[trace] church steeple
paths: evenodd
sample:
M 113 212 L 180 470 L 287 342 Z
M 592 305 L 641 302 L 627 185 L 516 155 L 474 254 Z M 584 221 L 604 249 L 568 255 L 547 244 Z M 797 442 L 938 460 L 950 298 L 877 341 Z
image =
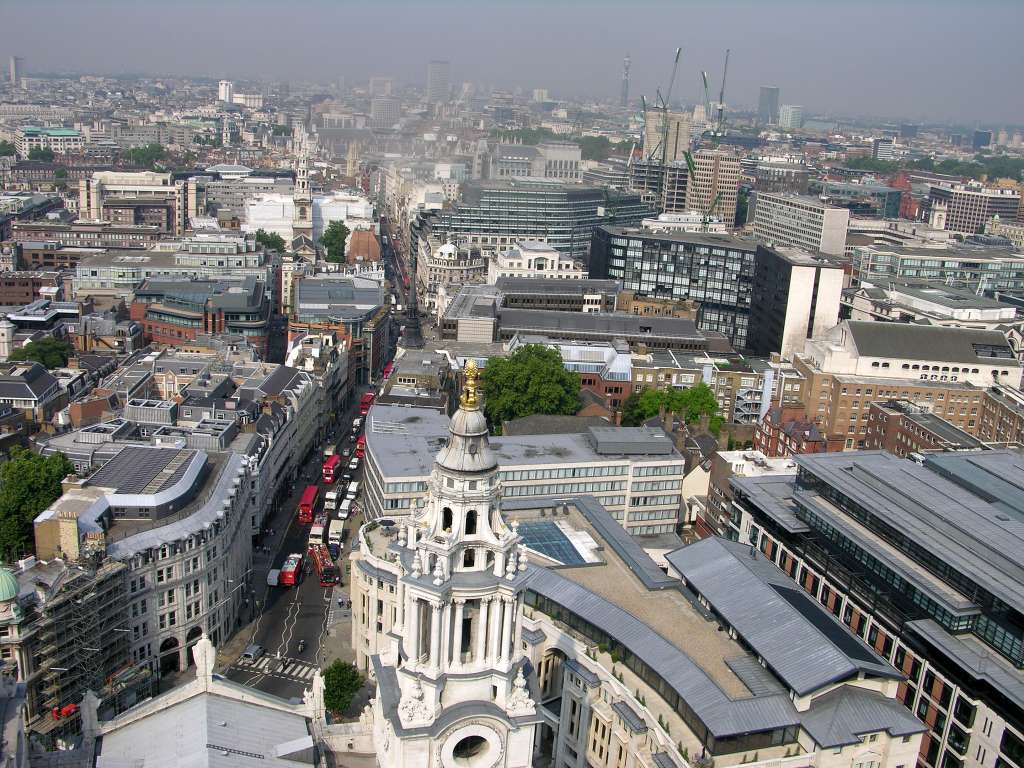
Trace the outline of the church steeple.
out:
M 303 236 L 313 241 L 313 202 L 309 179 L 308 148 L 307 141 L 303 135 L 299 152 L 299 157 L 293 196 L 294 211 L 292 229 L 292 236 L 293 242 Z

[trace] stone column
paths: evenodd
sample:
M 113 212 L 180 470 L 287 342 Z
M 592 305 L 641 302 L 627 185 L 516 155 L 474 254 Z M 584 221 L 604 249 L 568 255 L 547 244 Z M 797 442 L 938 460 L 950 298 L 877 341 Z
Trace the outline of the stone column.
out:
M 505 661 L 511 658 L 512 618 L 513 612 L 514 598 L 503 598 L 504 612 L 502 630 L 501 649 L 499 653 L 499 660 Z
M 450 644 L 448 639 L 450 635 L 450 625 L 452 617 L 452 607 L 450 602 L 441 602 L 441 614 L 440 635 L 441 639 L 440 646 L 441 651 L 439 660 L 440 668 L 447 669 L 449 662 Z
M 499 654 L 501 629 L 502 609 L 501 597 L 494 597 L 491 602 L 491 609 L 489 619 L 489 642 L 488 659 L 492 665 L 497 663 Z
M 456 668 L 460 668 L 462 664 L 462 627 L 464 618 L 464 614 L 465 599 L 457 599 L 455 602 L 455 610 L 453 634 L 452 655 L 452 665 Z
M 409 605 L 410 614 L 409 621 L 409 632 L 408 636 L 410 639 L 409 646 L 406 650 L 410 661 L 416 662 L 420 656 L 419 639 L 420 635 L 419 614 L 419 602 L 417 598 L 412 598 Z
M 476 645 L 473 658 L 474 664 L 481 664 L 485 657 L 486 640 L 490 598 L 486 597 L 482 597 L 479 601 L 479 606 L 477 620 Z
M 440 602 L 431 602 L 431 623 L 430 656 L 429 661 L 431 669 L 437 669 L 439 665 L 440 657 L 439 659 L 441 632 L 440 621 L 441 607 Z
M 396 635 L 403 633 L 405 622 L 405 586 L 400 580 L 396 589 L 396 615 L 395 622 L 393 630 Z

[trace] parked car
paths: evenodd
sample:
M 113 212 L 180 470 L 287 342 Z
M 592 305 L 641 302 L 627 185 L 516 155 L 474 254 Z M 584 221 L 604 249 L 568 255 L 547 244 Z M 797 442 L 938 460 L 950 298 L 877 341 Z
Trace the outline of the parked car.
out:
M 241 661 L 249 664 L 253 664 L 264 655 L 265 651 L 264 647 L 258 644 L 249 644 L 243 652 L 240 658 Z

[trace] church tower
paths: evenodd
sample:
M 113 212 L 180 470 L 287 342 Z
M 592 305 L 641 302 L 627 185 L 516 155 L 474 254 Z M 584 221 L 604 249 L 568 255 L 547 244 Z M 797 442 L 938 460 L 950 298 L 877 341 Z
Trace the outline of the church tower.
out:
M 532 766 L 535 730 L 540 717 L 527 691 L 525 661 L 520 652 L 523 590 L 528 565 L 516 524 L 507 525 L 501 515 L 497 458 L 489 446 L 486 420 L 480 408 L 475 362 L 470 361 L 465 368 L 465 385 L 458 410 L 449 423 L 450 436 L 436 458 L 425 503 L 401 526 L 394 550 L 401 566 L 398 581 L 398 615 L 393 631 L 394 645 L 379 674 L 379 694 L 374 706 L 374 734 L 379 764 L 398 767 L 436 768 L 455 765 L 521 768 Z
M 306 238 L 311 246 L 314 240 L 313 233 L 313 202 L 309 179 L 309 171 L 307 145 L 304 139 L 300 151 L 293 197 L 294 209 L 292 229 L 292 250 L 298 250 L 296 243 Z

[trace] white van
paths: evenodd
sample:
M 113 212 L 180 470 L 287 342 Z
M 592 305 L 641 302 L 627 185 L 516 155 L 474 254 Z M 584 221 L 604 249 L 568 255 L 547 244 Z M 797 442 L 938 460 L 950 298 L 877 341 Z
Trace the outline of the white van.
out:
M 325 499 L 324 508 L 326 512 L 333 512 L 338 508 L 338 504 L 340 503 L 342 494 L 338 491 L 328 491 L 325 495 Z
M 352 499 L 346 499 L 339 504 L 337 516 L 339 520 L 346 520 L 349 516 L 351 511 Z
M 346 494 L 346 499 L 353 500 L 357 497 L 360 483 L 358 481 L 354 481 L 349 484 Z

